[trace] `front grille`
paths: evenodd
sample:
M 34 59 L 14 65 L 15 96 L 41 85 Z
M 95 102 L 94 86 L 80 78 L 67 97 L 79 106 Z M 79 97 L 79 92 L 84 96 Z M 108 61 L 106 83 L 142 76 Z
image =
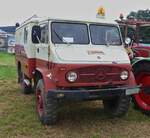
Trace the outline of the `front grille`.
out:
M 120 74 L 122 70 L 123 69 L 118 67 L 104 66 L 105 65 L 101 66 L 87 67 L 80 68 L 75 70 L 74 71 L 78 73 L 78 78 L 77 82 L 82 83 L 90 83 L 101 82 L 120 81 Z

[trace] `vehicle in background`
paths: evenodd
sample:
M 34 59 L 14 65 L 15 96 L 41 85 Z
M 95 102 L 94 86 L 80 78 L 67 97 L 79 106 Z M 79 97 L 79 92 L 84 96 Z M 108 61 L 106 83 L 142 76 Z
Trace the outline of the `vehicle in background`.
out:
M 132 41 L 131 44 L 134 48 L 135 50 L 136 48 L 136 56 L 141 57 L 149 57 L 150 55 L 150 21 L 139 21 L 135 20 L 131 19 L 133 20 L 117 20 L 117 22 L 118 22 L 122 33 L 123 39 L 123 40 L 128 37 L 131 38 Z
M 15 36 L 13 35 L 8 35 L 8 45 L 7 52 L 9 53 L 13 53 L 14 55 L 15 51 Z
M 13 53 L 14 55 L 15 49 L 14 51 L 15 43 L 15 28 L 17 27 L 13 26 L 0 26 L 0 51 L 4 52 Z
M 2 52 L 7 51 L 7 35 L 5 31 L 4 33 L 4 31 L 0 29 L 0 51 L 4 51 Z
M 141 87 L 140 93 L 133 95 L 133 101 L 135 105 L 136 108 L 140 109 L 146 114 L 150 114 L 150 22 L 143 21 L 129 20 L 121 20 L 116 22 L 120 23 L 119 24 L 122 31 L 122 35 L 124 36 L 124 40 L 126 37 L 130 37 L 131 38 L 131 42 L 129 47 L 131 48 L 133 52 L 133 56 L 131 59 L 133 70 L 137 84 L 142 86 Z
M 55 123 L 57 119 L 57 115 L 62 101 L 67 100 L 75 101 L 94 100 L 103 100 L 105 110 L 113 117 L 119 117 L 124 115 L 127 113 L 130 102 L 130 95 L 134 94 L 139 92 L 139 87 L 136 85 L 129 58 L 123 45 L 120 30 L 118 25 L 115 21 L 106 20 L 104 17 L 105 13 L 103 8 L 100 8 L 98 12 L 96 20 L 75 20 L 43 18 L 32 18 L 24 22 L 21 26 L 16 29 L 16 38 L 15 51 L 18 74 L 18 82 L 21 84 L 22 90 L 25 94 L 32 92 L 32 85 L 36 96 L 36 107 L 39 118 L 43 124 L 49 125 Z

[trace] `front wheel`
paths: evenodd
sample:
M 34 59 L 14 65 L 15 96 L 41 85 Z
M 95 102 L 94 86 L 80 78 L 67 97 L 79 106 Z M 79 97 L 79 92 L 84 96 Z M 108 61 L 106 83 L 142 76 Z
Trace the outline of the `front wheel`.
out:
M 115 97 L 111 99 L 107 99 L 103 100 L 103 103 L 105 111 L 112 117 L 120 117 L 126 114 L 128 110 L 130 102 L 130 97 L 128 96 L 121 95 L 116 97 Z
M 44 83 L 42 79 L 40 79 L 37 84 L 36 89 L 36 107 L 38 115 L 39 118 L 42 123 L 42 124 L 47 125 L 52 125 L 56 123 L 57 119 L 57 110 L 58 112 L 57 100 L 52 98 L 53 97 L 48 97 L 46 91 L 45 93 Z

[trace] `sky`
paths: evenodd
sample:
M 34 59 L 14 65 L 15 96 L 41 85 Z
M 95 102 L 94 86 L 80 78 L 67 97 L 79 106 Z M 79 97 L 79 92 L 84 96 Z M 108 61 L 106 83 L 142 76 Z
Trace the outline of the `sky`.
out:
M 88 18 L 92 19 L 96 17 L 96 15 L 98 7 L 102 6 L 105 8 L 106 14 L 106 18 L 110 19 L 114 19 L 114 20 L 122 13 L 123 13 L 125 17 L 131 11 L 137 11 L 140 9 L 150 9 L 150 0 L 0 0 L 1 4 L 0 5 L 0 26 L 11 25 L 15 25 L 16 21 L 17 22 L 21 23 L 22 22 L 30 17 L 35 14 L 39 16 L 40 17 L 62 18 L 70 18 L 80 19 L 84 17 L 84 19 Z

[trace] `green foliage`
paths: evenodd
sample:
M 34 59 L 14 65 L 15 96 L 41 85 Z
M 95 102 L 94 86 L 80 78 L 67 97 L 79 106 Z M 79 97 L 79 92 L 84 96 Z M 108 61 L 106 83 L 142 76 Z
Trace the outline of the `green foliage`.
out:
M 139 20 L 150 21 L 150 10 L 148 9 L 146 10 L 140 10 L 136 12 L 132 11 L 131 11 L 127 17 L 127 19 L 135 19 Z

